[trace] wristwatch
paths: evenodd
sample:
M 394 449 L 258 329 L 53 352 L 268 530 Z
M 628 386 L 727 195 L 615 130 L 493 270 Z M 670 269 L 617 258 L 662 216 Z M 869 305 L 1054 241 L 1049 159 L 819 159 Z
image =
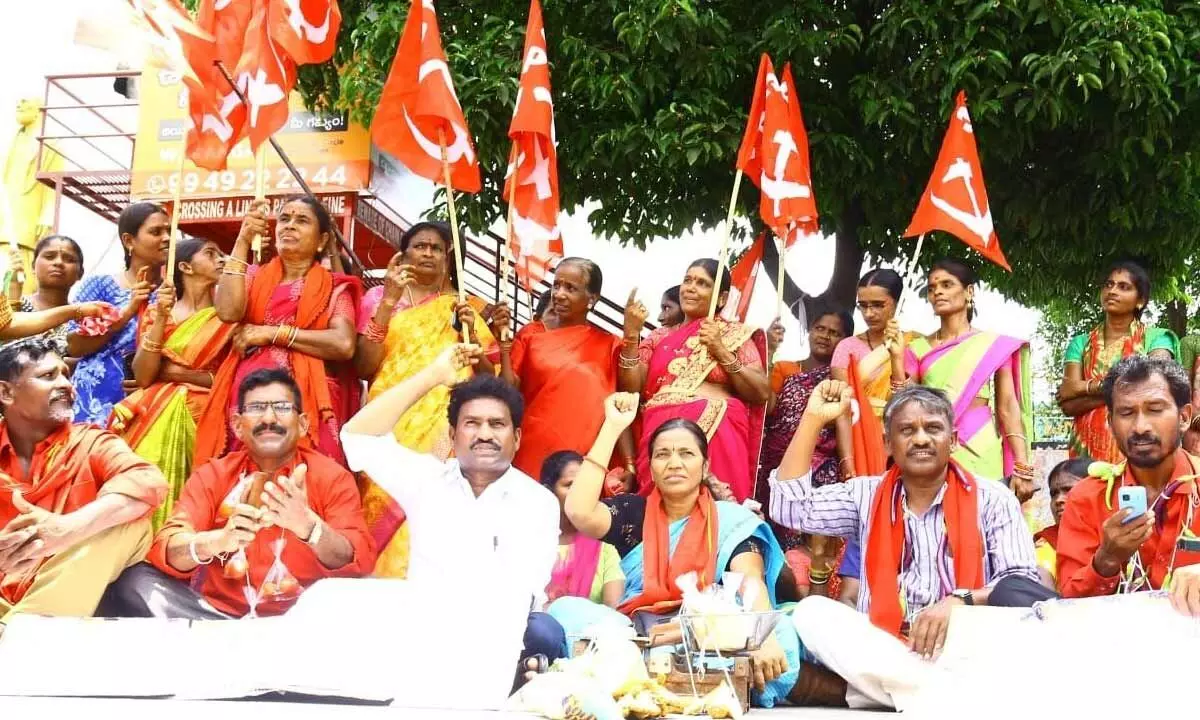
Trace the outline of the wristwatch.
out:
M 961 600 L 967 606 L 975 606 L 975 601 L 973 591 L 968 589 L 957 589 L 951 592 L 951 596 Z

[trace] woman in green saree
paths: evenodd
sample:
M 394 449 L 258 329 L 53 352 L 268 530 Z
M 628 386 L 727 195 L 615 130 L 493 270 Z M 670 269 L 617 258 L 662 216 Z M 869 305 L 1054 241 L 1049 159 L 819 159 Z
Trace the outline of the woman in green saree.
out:
M 1111 367 L 1124 358 L 1134 354 L 1179 358 L 1179 341 L 1171 330 L 1143 324 L 1141 319 L 1151 294 L 1151 278 L 1141 266 L 1131 262 L 1120 262 L 1110 268 L 1100 294 L 1105 319 L 1090 331 L 1073 337 L 1065 353 L 1064 379 L 1057 391 L 1057 402 L 1064 413 L 1074 421 L 1070 448 L 1072 457 L 1087 456 L 1113 465 L 1124 459 L 1113 438 L 1103 397 L 1103 380 Z
M 928 277 L 928 299 L 941 322 L 937 333 L 912 339 L 906 350 L 905 371 L 908 379 L 945 392 L 954 406 L 958 444 L 952 458 L 976 476 L 992 479 L 1011 478 L 1011 486 L 1021 503 L 1033 496 L 1034 470 L 1029 439 L 1032 428 L 1032 405 L 1028 341 L 974 328 L 972 323 L 978 278 L 973 268 L 952 259 L 943 259 L 933 264 Z
M 215 243 L 198 238 L 179 241 L 171 282 L 161 285 L 139 328 L 140 342 L 133 361 L 134 379 L 140 388 L 113 407 L 108 428 L 121 436 L 137 454 L 158 466 L 168 481 L 169 491 L 166 499 L 151 519 L 156 531 L 170 515 L 174 504 L 191 472 L 198 420 L 208 403 L 214 371 L 228 354 L 233 326 L 219 321 L 213 306 L 214 288 L 224 265 L 224 255 Z

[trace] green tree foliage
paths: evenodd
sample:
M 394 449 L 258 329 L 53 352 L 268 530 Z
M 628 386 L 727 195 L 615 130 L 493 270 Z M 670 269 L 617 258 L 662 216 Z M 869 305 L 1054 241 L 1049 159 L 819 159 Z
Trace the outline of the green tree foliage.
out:
M 982 266 L 985 280 L 1019 301 L 1041 307 L 1056 299 L 1070 309 L 1093 303 L 1095 283 L 1104 265 L 1116 255 L 1138 256 L 1155 274 L 1167 300 L 1178 295 L 1185 260 L 1200 246 L 1200 190 L 1196 187 L 1200 69 L 1200 7 L 1196 2 L 1056 0 L 544 0 L 544 10 L 556 105 L 561 186 L 566 211 L 592 198 L 603 203 L 589 218 L 595 232 L 637 244 L 723 220 L 759 54 L 767 50 L 778 65 L 792 61 L 811 141 L 814 180 L 823 230 L 838 237 L 837 265 L 829 293 L 840 302 L 850 302 L 864 251 L 885 260 L 911 251 L 912 242 L 899 240 L 931 171 L 955 92 L 967 90 L 999 237 L 1016 273 Z M 499 191 L 509 148 L 506 132 L 513 105 L 528 3 L 524 0 L 438 0 L 437 7 L 452 72 L 485 168 L 485 191 L 463 201 L 466 222 L 479 229 L 504 214 Z M 396 0 L 341 0 L 345 20 L 333 66 L 305 69 L 301 86 L 310 100 L 350 110 L 357 119 L 370 122 L 410 4 Z M 969 252 L 948 237 L 929 242 L 926 257 Z M 758 192 L 744 183 L 740 213 L 756 217 Z

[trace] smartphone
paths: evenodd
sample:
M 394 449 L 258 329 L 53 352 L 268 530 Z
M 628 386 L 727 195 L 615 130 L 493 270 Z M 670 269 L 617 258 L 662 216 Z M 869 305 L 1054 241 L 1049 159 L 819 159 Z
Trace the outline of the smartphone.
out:
M 1118 495 L 1119 509 L 1129 509 L 1133 512 L 1123 521 L 1127 523 L 1143 515 L 1147 512 L 1147 498 L 1145 488 L 1140 486 L 1120 487 Z

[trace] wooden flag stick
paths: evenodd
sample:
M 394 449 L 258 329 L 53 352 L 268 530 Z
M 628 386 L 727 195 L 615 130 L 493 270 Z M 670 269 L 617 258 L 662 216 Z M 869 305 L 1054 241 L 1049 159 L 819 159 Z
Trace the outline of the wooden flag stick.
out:
M 516 143 L 514 143 L 510 152 L 509 165 L 512 169 L 511 188 L 509 195 L 506 232 L 507 240 L 506 247 L 502 248 L 500 253 L 501 261 L 501 297 L 507 298 L 509 294 L 509 285 L 512 266 L 510 259 L 510 253 L 516 239 L 513 220 L 517 182 L 517 169 L 515 165 L 517 153 Z M 512 340 L 512 333 L 510 328 L 506 327 L 501 330 L 500 341 L 507 341 Z M 515 317 L 517 298 L 515 284 L 512 293 L 513 302 L 512 309 Z
M 728 265 L 728 247 L 732 229 L 732 224 L 736 206 L 736 202 L 744 172 L 739 168 L 736 173 L 725 223 L 723 237 L 719 251 L 717 275 L 714 279 L 714 286 L 708 316 L 709 320 L 715 317 L 719 298 L 719 291 L 721 280 Z
M 923 232 L 919 237 L 908 267 L 904 275 L 904 283 L 906 286 L 909 280 L 916 271 L 919 257 L 922 250 L 925 235 Z M 901 297 L 896 312 L 896 317 L 898 318 L 905 305 L 906 300 L 910 293 L 906 292 Z
M 458 224 L 453 190 L 450 164 L 448 159 L 444 128 L 439 126 L 439 143 L 440 147 L 447 201 L 449 222 L 454 246 L 454 252 L 458 282 L 458 300 L 461 305 L 465 300 L 465 278 L 463 266 L 463 254 L 465 249 L 461 240 Z M 464 323 L 462 329 L 464 343 L 470 343 L 470 328 Z
M 186 147 L 187 132 L 181 136 L 176 177 L 177 181 L 172 194 L 172 214 L 168 244 L 167 261 L 162 273 L 164 282 L 171 282 L 174 275 L 176 252 L 177 245 L 179 241 L 179 225 L 181 214 L 181 200 L 183 181 L 183 174 L 187 152 Z
M 266 168 L 266 145 L 260 145 L 255 155 L 255 177 L 254 204 L 257 205 L 265 200 Z M 251 244 L 251 250 L 256 264 L 261 264 L 262 256 L 262 236 L 255 234 Z
M 786 271 L 785 264 L 787 243 L 786 238 L 778 238 L 779 242 L 779 254 L 776 284 L 777 298 L 777 317 L 782 318 L 784 303 L 784 284 L 786 276 Z

